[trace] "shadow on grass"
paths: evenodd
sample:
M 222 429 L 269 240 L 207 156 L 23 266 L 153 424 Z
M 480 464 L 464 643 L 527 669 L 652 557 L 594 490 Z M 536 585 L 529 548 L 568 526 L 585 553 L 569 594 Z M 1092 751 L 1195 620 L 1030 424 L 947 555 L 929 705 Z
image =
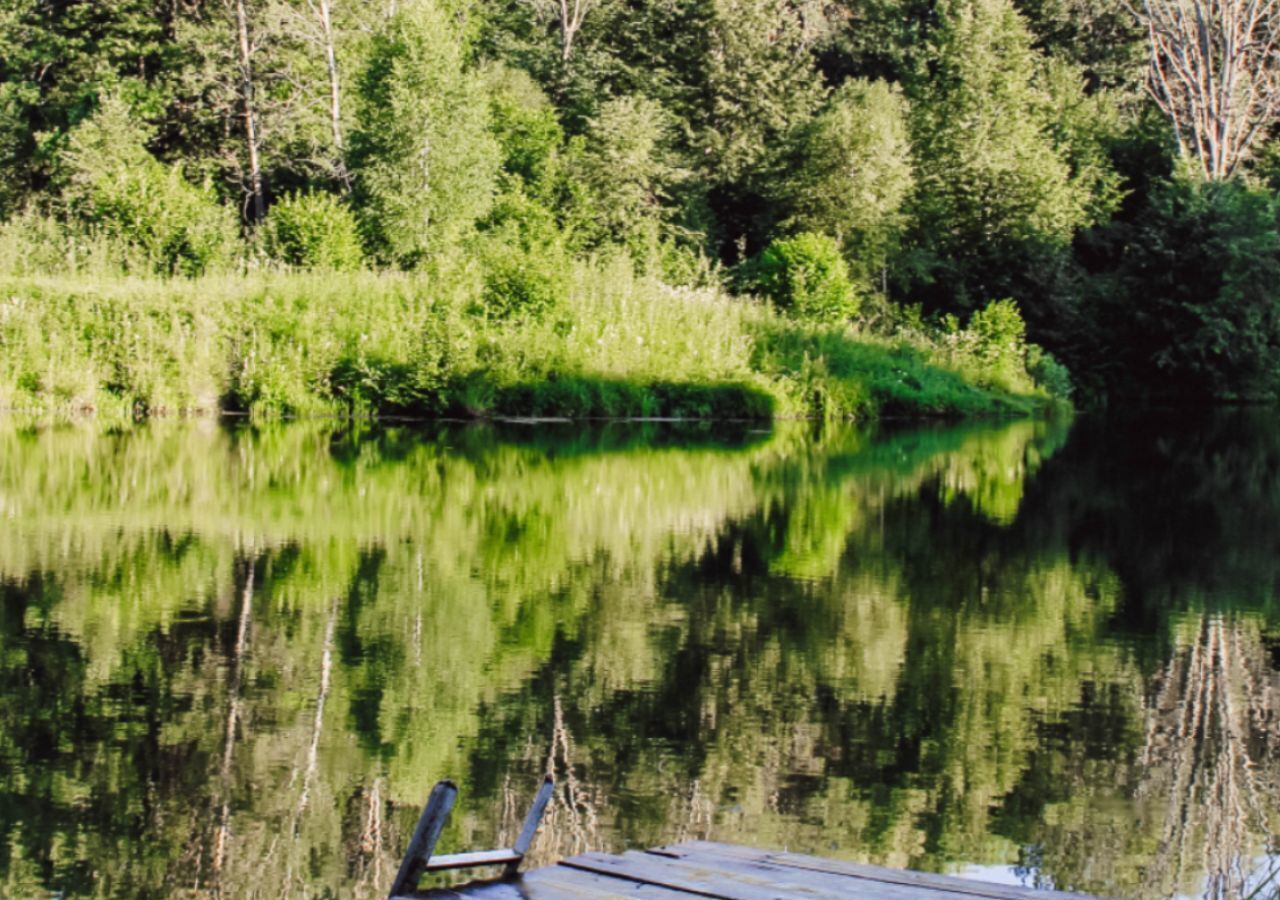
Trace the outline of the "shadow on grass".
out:
M 646 417 L 655 418 L 771 420 L 775 411 L 775 402 L 772 396 L 755 386 L 739 382 L 707 383 L 618 379 L 579 374 L 550 373 L 544 380 L 499 385 L 485 376 L 474 376 L 461 386 L 453 405 L 455 411 L 475 415 L 518 417 L 609 418 Z
M 1028 415 L 1047 406 L 1047 398 L 1034 394 L 1018 393 L 998 386 L 994 377 L 980 384 L 929 359 L 924 350 L 905 342 L 892 343 L 874 339 L 854 340 L 842 328 L 796 323 L 771 323 L 757 327 L 752 368 L 772 379 L 786 379 L 800 395 L 797 399 L 815 416 L 836 418 L 917 417 L 959 417 L 981 415 Z
M 327 383 L 334 399 L 355 413 L 422 417 L 607 419 L 612 418 L 668 418 L 688 420 L 772 420 L 779 411 L 825 419 L 864 419 L 1028 415 L 1048 407 L 1048 396 L 1031 392 L 1025 373 L 1009 379 L 997 371 L 959 370 L 941 364 L 927 349 L 907 342 L 855 337 L 841 327 L 773 321 L 756 326 L 750 368 L 759 375 L 758 381 L 693 382 L 670 378 L 608 377 L 576 372 L 529 373 L 503 378 L 482 370 L 458 377 L 406 362 L 363 356 L 357 361 L 343 359 L 331 372 Z M 1028 386 L 1024 394 L 1010 388 L 1022 381 Z

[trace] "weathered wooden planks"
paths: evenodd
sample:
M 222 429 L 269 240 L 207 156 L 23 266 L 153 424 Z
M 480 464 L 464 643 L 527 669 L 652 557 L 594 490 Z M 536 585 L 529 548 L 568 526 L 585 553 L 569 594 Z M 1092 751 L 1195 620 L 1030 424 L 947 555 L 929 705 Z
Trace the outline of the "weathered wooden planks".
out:
M 474 882 L 454 888 L 422 892 L 405 896 L 399 900 L 454 900 L 458 898 L 473 898 L 477 900 L 582 900 L 586 898 L 617 898 L 621 900 L 689 900 L 690 894 L 647 884 L 639 883 L 558 865 L 529 872 L 516 880 Z
M 714 858 L 708 855 L 698 854 L 679 859 L 663 854 L 627 852 L 618 856 L 587 854 L 564 861 L 563 865 L 634 879 L 683 891 L 687 893 L 726 900 L 776 900 L 779 896 L 809 900 L 913 900 L 916 893 L 880 883 L 865 882 L 843 876 L 776 865 L 763 860 L 727 857 Z
M 927 889 L 989 900 L 1096 900 L 1085 895 L 1066 892 L 1038 890 L 983 882 L 939 874 L 895 869 L 781 851 L 773 851 L 706 841 L 691 841 L 677 845 L 655 848 L 651 853 L 670 855 L 680 859 L 708 859 L 721 858 L 755 860 L 801 869 L 834 874 L 883 884 Z
M 717 900 L 934 900 L 1091 900 L 1082 895 L 990 884 L 948 876 L 896 870 L 799 854 L 696 841 L 641 852 L 630 851 L 619 854 L 585 853 L 513 880 L 478 882 L 447 890 L 415 893 L 412 898 L 479 898 L 483 900 L 576 900 L 589 897 L 682 900 L 697 896 Z

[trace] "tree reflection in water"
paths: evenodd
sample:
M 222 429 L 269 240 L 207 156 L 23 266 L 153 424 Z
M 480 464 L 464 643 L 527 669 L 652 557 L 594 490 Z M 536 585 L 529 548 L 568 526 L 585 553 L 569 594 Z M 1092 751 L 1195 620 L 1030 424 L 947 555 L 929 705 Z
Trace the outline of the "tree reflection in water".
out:
M 568 853 L 708 837 L 928 869 L 1005 863 L 1033 882 L 1124 896 L 1241 896 L 1256 885 L 1277 817 L 1275 593 L 1280 566 L 1268 536 L 1280 532 L 1280 432 L 1259 417 L 1236 415 L 1201 421 L 1058 425 L 1032 422 L 879 431 L 782 427 L 768 434 L 651 425 L 556 431 L 453 427 L 352 432 L 321 422 L 257 429 L 168 422 L 114 433 L 90 426 L 0 429 L 0 636 L 0 894 L 61 890 L 68 896 L 382 896 L 430 783 L 451 775 L 464 789 L 442 847 L 486 847 L 513 835 L 542 773 L 552 771 L 561 786 L 533 852 L 534 864 Z
M 1260 853 L 1275 852 L 1271 846 L 1260 846 L 1259 836 L 1273 834 L 1277 823 L 1280 763 L 1278 676 L 1269 664 L 1257 621 L 1202 613 L 1180 625 L 1176 649 L 1151 684 L 1145 709 L 1146 737 L 1141 758 L 1143 775 L 1137 789 L 1138 800 L 1167 804 L 1157 848 L 1146 879 L 1179 886 L 1190 870 L 1205 872 L 1207 897 L 1241 897 Z

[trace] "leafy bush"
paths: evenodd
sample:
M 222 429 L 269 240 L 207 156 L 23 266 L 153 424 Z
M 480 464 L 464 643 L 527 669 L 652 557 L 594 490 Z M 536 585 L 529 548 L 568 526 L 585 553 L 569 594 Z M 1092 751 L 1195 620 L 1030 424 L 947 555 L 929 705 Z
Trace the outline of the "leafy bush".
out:
M 975 354 L 980 361 L 994 368 L 1022 367 L 1025 361 L 1026 344 L 1025 339 L 1025 324 L 1015 301 L 1009 298 L 990 302 L 983 309 L 973 312 L 967 329 L 971 333 Z
M 309 191 L 291 195 L 273 205 L 261 232 L 266 252 L 274 260 L 301 268 L 356 272 L 364 264 L 356 219 L 338 199 L 327 193 Z
M 198 275 L 229 259 L 237 233 L 233 212 L 219 204 L 211 185 L 195 186 L 186 180 L 178 167 L 161 164 L 146 148 L 147 132 L 120 98 L 106 97 L 97 113 L 73 130 L 63 159 L 66 169 L 65 197 L 72 213 L 87 222 L 142 248 L 154 269 L 162 274 Z
M 794 237 L 775 241 L 758 257 L 747 264 L 744 275 L 747 287 L 771 300 L 780 308 L 803 319 L 822 321 L 846 319 L 856 314 L 861 302 L 853 287 L 846 262 L 836 241 L 824 235 L 812 233 L 803 233 Z
M 542 267 L 528 266 L 522 254 L 514 254 L 508 257 L 493 262 L 485 273 L 483 301 L 484 309 L 493 316 L 501 318 L 519 316 L 538 317 L 555 305 L 558 298 L 557 279 Z
M 980 383 L 997 386 L 1014 391 L 1028 389 L 1026 328 L 1016 302 L 1009 298 L 991 302 L 971 315 L 967 327 L 960 329 L 954 316 L 946 316 L 943 322 L 943 344 L 948 347 L 953 360 L 963 368 L 971 369 L 973 377 Z
M 1035 344 L 1029 344 L 1027 348 L 1026 361 L 1026 370 L 1036 384 L 1053 397 L 1066 401 L 1070 399 L 1074 391 L 1074 387 L 1069 370 L 1056 359 L 1052 354 Z
M 1280 391 L 1280 306 L 1276 301 L 1276 285 L 1280 283 L 1280 203 L 1273 195 L 1240 182 L 1199 182 L 1180 178 L 1156 184 L 1145 207 L 1137 210 L 1133 222 L 1114 225 L 1106 235 L 1109 271 L 1101 272 L 1090 316 L 1097 324 L 1102 357 L 1098 368 L 1108 374 L 1112 391 L 1167 397 L 1256 397 Z
M 538 319 L 557 304 L 567 289 L 564 275 L 566 261 L 557 248 L 551 245 L 528 247 L 513 239 L 503 239 L 502 235 L 512 233 L 514 229 L 505 229 L 486 240 L 481 256 L 484 264 L 482 310 L 488 317 Z

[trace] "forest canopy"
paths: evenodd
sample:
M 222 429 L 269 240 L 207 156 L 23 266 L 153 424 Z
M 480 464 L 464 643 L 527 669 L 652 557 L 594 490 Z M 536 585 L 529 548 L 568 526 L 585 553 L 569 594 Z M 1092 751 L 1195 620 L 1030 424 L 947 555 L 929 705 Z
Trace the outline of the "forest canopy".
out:
M 171 277 L 267 269 L 475 272 L 472 311 L 508 322 L 540 317 L 562 300 L 570 260 L 626 258 L 636 272 L 675 288 L 715 286 L 770 302 L 785 315 L 886 336 L 922 334 L 941 347 L 1011 312 L 1030 375 L 1053 393 L 1068 393 L 1067 367 L 1079 397 L 1250 398 L 1274 396 L 1280 386 L 1280 316 L 1273 288 L 1280 265 L 1280 145 L 1272 142 L 1280 96 L 1275 60 L 1280 0 L 1259 0 L 1238 16 L 1227 2 L 1059 0 L 631 0 L 2 0 L 0 15 L 0 209 L 8 257 L 72 256 L 105 242 L 126 274 Z M 1207 10 L 1206 40 L 1178 29 Z

